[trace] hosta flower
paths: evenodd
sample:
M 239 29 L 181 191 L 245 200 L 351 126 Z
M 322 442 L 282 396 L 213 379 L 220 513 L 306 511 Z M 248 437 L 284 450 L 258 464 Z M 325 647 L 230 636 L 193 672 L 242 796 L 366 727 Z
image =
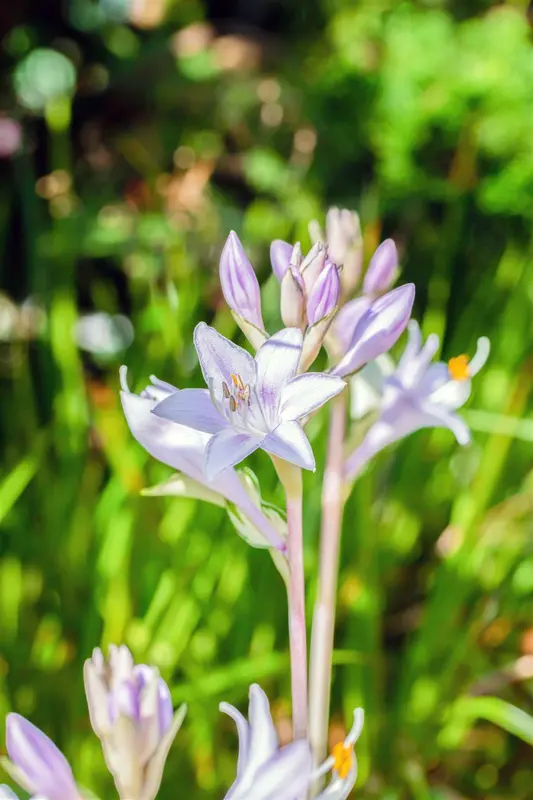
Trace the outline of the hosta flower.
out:
M 225 800 L 294 800 L 309 787 L 312 770 L 312 756 L 310 746 L 306 740 L 296 741 L 280 749 L 278 738 L 271 715 L 268 698 L 260 687 L 255 684 L 250 687 L 250 693 L 248 722 L 236 708 L 227 703 L 220 703 L 220 709 L 235 721 L 239 739 L 239 751 L 236 780 L 226 795 Z
M 347 460 L 345 467 L 346 477 L 350 479 L 357 475 L 369 459 L 388 445 L 421 428 L 446 427 L 452 431 L 460 445 L 465 445 L 471 440 L 468 426 L 456 412 L 466 402 L 471 392 L 471 379 L 484 366 L 489 354 L 490 344 L 486 336 L 478 339 L 477 350 L 471 361 L 464 354 L 451 359 L 448 363 L 440 362 L 430 363 L 439 346 L 439 338 L 432 333 L 423 346 L 418 324 L 412 320 L 409 326 L 409 338 L 404 352 L 394 372 L 383 379 L 380 391 L 379 417 L 369 430 L 362 443 Z
M 302 350 L 303 336 L 299 329 L 284 329 L 267 340 L 259 349 L 255 358 L 203 322 L 195 328 L 194 340 L 204 378 L 209 389 L 187 389 L 171 394 L 153 408 L 154 415 L 213 435 L 206 447 L 205 472 L 208 480 L 213 480 L 226 469 L 238 463 L 258 448 L 262 448 L 272 455 L 307 469 L 314 469 L 315 462 L 311 447 L 299 421 L 343 390 L 345 383 L 340 378 L 319 373 L 296 374 Z
M 15 713 L 9 713 L 6 722 L 6 745 L 9 759 L 2 759 L 2 765 L 14 781 L 38 800 L 38 796 L 42 800 L 80 800 L 80 792 L 76 784 L 71 768 L 62 753 L 44 733 L 25 718 Z M 15 797 L 6 787 L 3 797 Z
M 1 783 L 0 788 L 0 800 L 18 800 L 17 796 L 11 790 L 7 785 Z
M 406 284 L 387 293 L 369 305 L 365 304 L 366 298 L 357 298 L 346 305 L 340 318 L 335 320 L 332 335 L 342 342 L 341 348 L 344 352 L 332 373 L 344 377 L 357 371 L 365 364 L 386 352 L 394 345 L 407 326 L 409 321 L 414 300 L 415 289 L 413 284 Z M 351 323 L 351 335 L 346 335 Z
M 113 776 L 121 800 L 154 800 L 158 792 L 166 759 L 171 745 L 184 719 L 186 707 L 182 706 L 174 713 L 169 690 L 156 668 L 142 664 L 136 665 L 128 648 L 110 646 L 109 660 L 105 660 L 101 650 L 95 649 L 91 658 L 85 662 L 84 671 L 85 687 L 92 727 L 101 741 L 107 766 Z
M 172 479 L 167 493 L 183 494 L 224 506 L 227 500 L 248 518 L 263 537 L 265 543 L 279 550 L 285 550 L 285 544 L 279 533 L 251 499 L 236 471 L 232 467 L 220 473 L 215 481 L 208 479 L 205 472 L 205 457 L 210 435 L 166 420 L 151 413 L 152 409 L 165 398 L 180 391 L 175 387 L 154 377 L 151 384 L 138 396 L 130 391 L 127 382 L 127 368 L 122 366 L 120 373 L 122 405 L 130 430 L 138 442 L 155 458 L 179 471 L 179 475 Z
M 308 740 L 298 740 L 281 748 L 272 718 L 267 696 L 259 686 L 255 684 L 250 687 L 248 720 L 233 706 L 227 703 L 220 703 L 220 709 L 235 721 L 239 739 L 239 752 L 236 779 L 224 800 L 296 800 L 306 793 L 312 783 L 331 772 L 331 781 L 319 796 L 320 800 L 345 800 L 353 787 L 357 776 L 357 763 L 354 752 L 354 746 L 362 730 L 364 716 L 361 709 L 357 709 L 354 715 L 354 726 L 344 741 L 337 745 L 332 754 L 317 770 L 313 770 L 311 750 Z

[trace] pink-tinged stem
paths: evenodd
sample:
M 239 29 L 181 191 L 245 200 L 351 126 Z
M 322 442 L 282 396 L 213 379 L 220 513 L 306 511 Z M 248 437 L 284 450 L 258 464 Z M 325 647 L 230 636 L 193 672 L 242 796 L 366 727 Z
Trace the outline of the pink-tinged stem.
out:
M 346 423 L 346 391 L 333 400 L 330 424 L 327 458 L 322 494 L 322 512 L 319 569 L 317 595 L 313 618 L 310 665 L 310 708 L 309 731 L 315 764 L 321 764 L 327 753 L 333 647 L 339 560 L 339 552 L 344 504 L 343 453 Z
M 292 698 L 293 728 L 294 739 L 307 738 L 308 704 L 307 666 L 307 646 L 303 552 L 303 529 L 302 512 L 303 490 L 301 469 L 278 458 L 273 456 L 272 459 L 286 495 L 287 525 L 287 557 L 290 573 L 287 588 L 288 596 L 289 630 Z
M 307 642 L 305 608 L 305 594 L 303 552 L 303 543 L 301 471 L 299 478 L 300 491 L 294 495 L 287 493 L 287 513 L 288 533 L 287 550 L 290 572 L 288 592 L 290 649 L 293 719 L 293 735 L 295 740 L 307 737 L 308 696 L 307 677 Z

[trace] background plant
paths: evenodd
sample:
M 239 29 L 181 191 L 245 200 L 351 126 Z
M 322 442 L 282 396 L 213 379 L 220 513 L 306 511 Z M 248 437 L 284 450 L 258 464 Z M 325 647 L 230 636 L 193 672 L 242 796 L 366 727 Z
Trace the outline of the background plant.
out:
M 525 3 L 327 2 L 235 5 L 229 13 L 213 2 L 136 3 L 71 1 L 60 18 L 31 3 L 4 10 L 2 105 L 6 116 L 21 123 L 23 138 L 17 153 L 0 161 L 0 236 L 3 292 L 0 298 L 2 475 L 0 497 L 0 710 L 26 713 L 61 745 L 80 779 L 106 794 L 109 784 L 84 706 L 80 667 L 94 645 L 125 640 L 139 660 L 157 663 L 172 686 L 175 704 L 187 699 L 190 718 L 169 761 L 161 797 L 171 797 L 176 779 L 193 795 L 218 798 L 234 776 L 234 732 L 216 711 L 219 698 L 243 704 L 250 681 L 259 680 L 271 696 L 289 697 L 284 596 L 270 560 L 238 540 L 223 511 L 189 500 L 139 497 L 139 490 L 163 480 L 170 472 L 149 458 L 129 435 L 118 402 L 118 365 L 126 358 L 138 389 L 152 371 L 180 385 L 202 385 L 190 337 L 195 323 L 204 318 L 228 336 L 236 331 L 217 284 L 218 255 L 230 227 L 240 234 L 263 282 L 269 275 L 267 245 L 273 237 L 307 240 L 306 226 L 333 202 L 360 210 L 368 256 L 387 235 L 401 248 L 402 280 L 417 283 L 416 315 L 424 331 L 442 334 L 444 358 L 471 348 L 480 332 L 492 337 L 492 359 L 477 380 L 468 418 L 477 443 L 460 452 L 448 431 L 422 432 L 380 456 L 356 487 L 345 514 L 333 707 L 340 720 L 364 704 L 367 724 L 358 748 L 361 794 L 384 798 L 529 797 L 531 726 L 512 706 L 531 712 L 533 575 L 531 476 L 531 230 L 533 170 L 532 53 Z M 315 576 L 320 495 L 318 477 L 306 476 L 307 572 Z M 273 469 L 259 456 L 251 459 L 267 500 L 283 505 Z M 308 426 L 315 452 L 323 464 L 327 413 Z M 278 328 L 276 281 L 268 277 L 265 323 Z M 285 704 L 275 708 L 282 731 L 287 727 Z M 499 700 L 475 697 L 486 690 Z

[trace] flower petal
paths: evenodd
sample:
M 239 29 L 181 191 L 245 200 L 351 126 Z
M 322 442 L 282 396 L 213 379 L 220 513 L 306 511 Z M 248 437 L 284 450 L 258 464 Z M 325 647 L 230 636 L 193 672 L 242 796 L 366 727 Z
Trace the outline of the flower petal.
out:
M 223 418 L 213 404 L 208 390 L 202 389 L 183 389 L 173 393 L 152 408 L 152 413 L 157 417 L 165 419 L 196 430 L 211 434 L 219 432 L 228 426 L 228 422 Z
M 363 316 L 371 306 L 371 301 L 367 296 L 362 296 L 354 299 L 342 306 L 334 318 L 329 331 L 329 337 L 334 340 L 334 351 L 339 357 L 344 355 L 350 346 L 355 328 Z
M 480 337 L 477 342 L 477 350 L 469 365 L 469 375 L 471 377 L 478 373 L 485 364 L 490 354 L 490 340 L 486 337 Z
M 368 295 L 380 294 L 387 291 L 393 282 L 398 264 L 398 255 L 395 243 L 392 239 L 387 239 L 380 244 L 372 257 L 365 276 L 363 286 L 363 292 Z
M 305 373 L 294 378 L 287 384 L 282 393 L 281 400 L 280 413 L 282 420 L 297 420 L 319 408 L 329 400 L 338 394 L 345 388 L 346 384 L 344 380 L 338 377 L 321 373 Z
M 270 250 L 270 255 L 273 271 L 277 278 L 281 282 L 289 266 L 293 250 L 293 246 L 287 242 L 280 240 L 275 240 L 271 243 Z
M 391 348 L 395 343 L 408 324 L 414 300 L 414 284 L 406 284 L 388 293 L 375 302 L 361 318 L 354 331 L 351 343 L 345 355 L 335 368 L 334 373 L 341 376 L 348 375 L 358 370 L 366 363 L 374 359 Z
M 258 684 L 251 684 L 249 692 L 249 710 L 248 715 L 250 727 L 250 744 L 248 758 L 247 771 L 254 772 L 264 763 L 270 759 L 277 751 L 279 745 L 278 738 L 272 718 L 268 699 L 265 693 Z
M 7 785 L 1 783 L 0 788 L 0 800 L 18 800 L 17 795 L 15 795 Z
M 253 800 L 293 800 L 303 794 L 309 786 L 312 769 L 312 757 L 310 745 L 306 740 L 298 740 L 284 747 L 258 770 L 253 787 Z
M 255 388 L 256 380 L 256 366 L 254 358 L 245 350 L 224 337 L 213 328 L 202 322 L 197 325 L 194 332 L 194 341 L 203 375 L 207 385 L 215 399 L 222 403 L 224 398 L 223 384 L 232 385 L 232 375 L 240 376 L 245 386 L 249 385 L 251 389 Z
M 313 471 L 315 470 L 315 461 L 312 449 L 308 439 L 301 427 L 297 422 L 291 421 L 284 421 L 271 433 L 266 438 L 261 445 L 264 450 L 280 458 L 303 468 Z
M 205 434 L 160 418 L 151 413 L 155 403 L 153 399 L 132 394 L 128 391 L 122 391 L 120 395 L 123 409 L 130 429 L 134 437 L 153 457 L 170 466 L 189 475 L 197 480 L 205 480 L 203 473 L 203 465 L 206 446 L 209 436 Z
M 205 473 L 208 481 L 214 481 L 217 476 L 226 469 L 237 464 L 261 446 L 262 442 L 261 437 L 237 431 L 229 427 L 214 435 L 209 441 L 206 449 L 205 466 Z
M 51 740 L 39 729 L 23 717 L 13 712 L 7 715 L 6 726 L 6 744 L 9 757 L 14 764 L 22 771 L 32 792 L 45 795 L 50 800 L 78 800 L 79 795 L 70 766 L 64 756 Z
M 232 718 L 236 725 L 238 734 L 239 746 L 237 773 L 237 778 L 239 778 L 246 767 L 248 761 L 250 742 L 250 727 L 247 721 L 240 711 L 232 705 L 223 701 L 219 705 L 219 710 Z
M 285 328 L 268 339 L 259 349 L 256 355 L 257 369 L 257 390 L 263 411 L 271 428 L 277 425 L 281 393 L 286 385 L 296 374 L 301 354 L 303 339 L 302 331 L 297 328 Z

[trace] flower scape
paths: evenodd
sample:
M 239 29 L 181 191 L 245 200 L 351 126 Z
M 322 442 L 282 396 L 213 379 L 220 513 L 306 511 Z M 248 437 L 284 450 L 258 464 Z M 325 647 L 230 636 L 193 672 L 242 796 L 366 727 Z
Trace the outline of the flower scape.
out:
M 121 404 L 132 435 L 152 457 L 176 470 L 172 478 L 144 493 L 188 496 L 225 507 L 238 534 L 253 547 L 265 549 L 281 574 L 280 590 L 287 593 L 292 697 L 292 738 L 281 742 L 266 693 L 256 682 L 250 685 L 248 715 L 225 701 L 219 709 L 233 720 L 239 741 L 234 783 L 227 789 L 225 800 L 346 800 L 356 784 L 358 769 L 355 746 L 363 732 L 364 712 L 357 707 L 338 742 L 329 750 L 330 699 L 340 528 L 344 504 L 356 479 L 381 451 L 422 428 L 447 428 L 462 447 L 470 442 L 470 430 L 458 411 L 470 397 L 473 379 L 489 357 L 489 341 L 482 337 L 472 358 L 459 354 L 447 362 L 435 360 L 440 347 L 439 337 L 431 333 L 424 340 L 419 326 L 411 317 L 416 290 L 413 284 L 394 285 L 400 271 L 396 246 L 390 238 L 380 244 L 364 270 L 363 238 L 357 213 L 332 207 L 327 214 L 324 231 L 317 222 L 310 223 L 311 249 L 304 255 L 301 244 L 274 240 L 270 250 L 272 269 L 279 286 L 279 311 L 284 327 L 276 332 L 265 329 L 260 283 L 236 233 L 230 233 L 220 257 L 220 280 L 223 296 L 248 345 L 241 347 L 202 321 L 194 329 L 194 346 L 205 384 L 203 388 L 177 387 L 153 375 L 139 393 L 133 392 L 126 365 L 120 370 Z M 118 644 L 105 653 L 96 648 L 84 664 L 84 682 L 90 720 L 120 800 L 155 800 L 163 778 L 165 764 L 186 717 L 186 704 L 174 709 L 170 690 L 155 665 L 137 664 L 127 646 Z M 0 762 L 11 780 L 36 800 L 79 800 L 93 797 L 89 788 L 79 785 L 65 757 L 44 732 L 18 713 L 9 713 L 6 722 L 7 756 Z M 327 405 L 331 405 L 328 451 L 323 481 L 323 508 L 317 593 L 309 648 L 307 634 L 303 562 L 302 471 L 318 469 L 306 425 Z M 242 463 L 257 450 L 272 461 L 287 501 L 283 512 L 264 502 L 256 478 Z M 372 400 L 351 416 L 352 430 L 348 432 L 350 399 L 364 389 Z M 408 337 L 398 362 L 389 353 L 406 331 Z M 1 785 L 1 798 L 16 798 L 12 788 Z M 361 432 L 354 446 L 352 433 L 361 425 Z

